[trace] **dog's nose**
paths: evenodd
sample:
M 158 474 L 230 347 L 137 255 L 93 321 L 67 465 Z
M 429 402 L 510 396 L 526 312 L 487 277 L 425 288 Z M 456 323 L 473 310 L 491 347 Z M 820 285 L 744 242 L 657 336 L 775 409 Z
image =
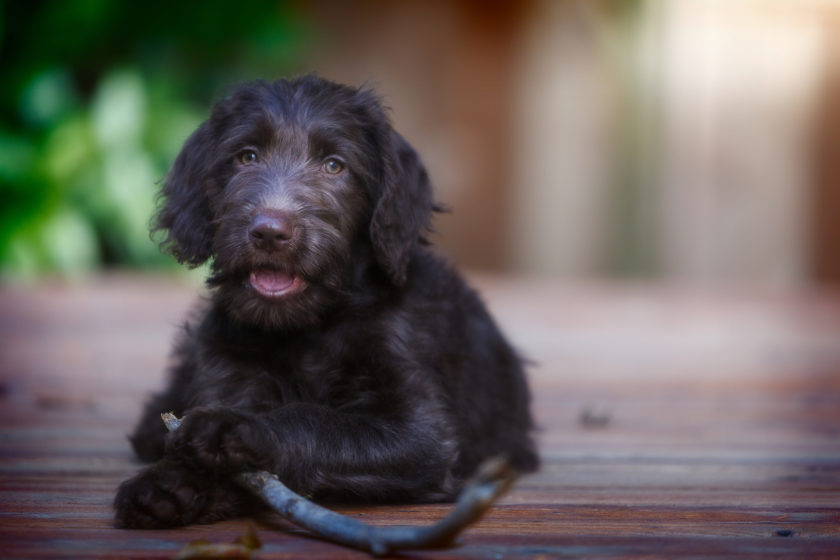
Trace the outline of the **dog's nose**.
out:
M 292 240 L 295 234 L 295 223 L 290 215 L 283 213 L 270 213 L 266 212 L 255 215 L 250 225 L 249 234 L 251 241 L 257 249 L 268 250 L 274 250 L 282 248 L 282 246 Z

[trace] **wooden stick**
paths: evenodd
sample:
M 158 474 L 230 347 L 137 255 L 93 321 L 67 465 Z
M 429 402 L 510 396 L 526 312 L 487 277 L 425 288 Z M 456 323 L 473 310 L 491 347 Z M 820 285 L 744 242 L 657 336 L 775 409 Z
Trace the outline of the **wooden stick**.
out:
M 423 527 L 403 526 L 375 527 L 324 508 L 297 494 L 285 486 L 275 475 L 265 471 L 245 472 L 235 475 L 235 482 L 258 496 L 283 517 L 325 539 L 347 546 L 367 551 L 377 555 L 385 555 L 398 550 L 447 547 L 454 544 L 456 536 L 466 527 L 479 519 L 502 494 L 509 489 L 518 475 L 504 460 L 491 459 L 480 466 L 477 475 L 469 482 L 461 493 L 455 506 L 448 515 L 433 525 Z M 160 415 L 170 432 L 178 428 L 182 421 L 170 413 L 165 413 Z

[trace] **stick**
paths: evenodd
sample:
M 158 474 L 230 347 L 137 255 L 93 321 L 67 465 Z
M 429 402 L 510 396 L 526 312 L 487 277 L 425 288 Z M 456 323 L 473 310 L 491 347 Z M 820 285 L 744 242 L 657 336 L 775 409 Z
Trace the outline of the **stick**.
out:
M 477 475 L 469 482 L 461 493 L 455 506 L 448 515 L 433 525 L 422 527 L 393 526 L 385 527 L 372 526 L 322 507 L 288 489 L 275 475 L 265 471 L 245 472 L 235 475 L 235 482 L 258 496 L 286 519 L 325 539 L 347 546 L 367 551 L 377 555 L 383 555 L 403 549 L 438 548 L 453 545 L 456 537 L 463 529 L 480 518 L 489 508 L 515 481 L 517 473 L 502 459 L 491 459 L 480 466 Z M 165 413 L 160 416 L 170 431 L 177 430 L 182 421 L 170 413 Z

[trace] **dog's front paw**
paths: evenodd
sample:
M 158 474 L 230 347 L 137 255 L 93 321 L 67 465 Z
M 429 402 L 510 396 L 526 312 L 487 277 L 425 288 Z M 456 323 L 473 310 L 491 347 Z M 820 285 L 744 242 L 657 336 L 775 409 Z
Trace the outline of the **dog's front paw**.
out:
M 161 528 L 185 525 L 194 521 L 205 508 L 207 496 L 200 478 L 176 462 L 162 461 L 146 469 L 136 476 L 124 482 L 120 487 L 114 502 L 116 513 L 115 523 L 117 527 L 147 529 Z
M 266 443 L 260 443 L 264 435 L 264 430 L 257 420 L 250 416 L 227 409 L 213 408 L 191 410 L 187 413 L 180 427 L 168 436 L 166 447 L 168 456 L 182 460 L 199 468 L 214 471 L 238 471 L 266 467 L 266 457 L 260 458 L 259 451 L 267 452 Z

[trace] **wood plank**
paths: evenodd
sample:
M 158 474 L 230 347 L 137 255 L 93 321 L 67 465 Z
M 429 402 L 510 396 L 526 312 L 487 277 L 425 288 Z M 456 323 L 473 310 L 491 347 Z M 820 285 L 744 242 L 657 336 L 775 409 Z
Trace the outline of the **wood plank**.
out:
M 537 362 L 531 373 L 544 469 L 523 479 L 486 518 L 466 532 L 459 548 L 404 554 L 416 558 L 524 558 L 682 556 L 776 557 L 840 557 L 840 324 L 840 300 L 830 295 L 750 294 L 710 295 L 664 290 L 564 286 L 478 276 L 479 287 L 518 346 Z M 119 483 L 138 469 L 125 439 L 146 394 L 162 382 L 161 372 L 173 332 L 194 299 L 193 286 L 168 279 L 115 276 L 75 285 L 51 284 L 25 289 L 0 288 L 0 556 L 8 558 L 171 558 L 190 541 L 203 537 L 224 544 L 245 533 L 248 519 L 165 531 L 125 531 L 112 528 L 111 500 Z M 259 558 L 365 558 L 364 554 L 312 539 L 273 514 L 253 520 L 264 545 Z M 337 508 L 375 525 L 428 523 L 446 513 L 447 505 L 405 505 Z M 599 426 L 583 421 L 586 412 L 605 421 Z

